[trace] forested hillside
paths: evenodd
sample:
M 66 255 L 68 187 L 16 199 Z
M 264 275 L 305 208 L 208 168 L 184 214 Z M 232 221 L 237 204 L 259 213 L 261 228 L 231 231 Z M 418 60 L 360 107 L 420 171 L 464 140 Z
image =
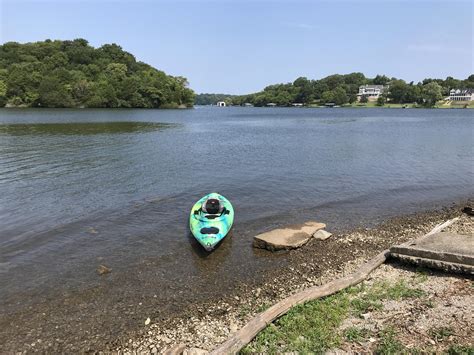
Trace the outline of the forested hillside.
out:
M 194 92 L 188 88 L 187 80 L 183 77 L 173 77 L 142 62 L 137 61 L 134 56 L 115 44 L 106 44 L 98 48 L 91 47 L 85 39 L 77 39 L 70 41 L 49 40 L 22 44 L 11 41 L 0 46 L 0 106 L 29 107 L 83 107 L 132 108 L 172 108 L 193 106 Z

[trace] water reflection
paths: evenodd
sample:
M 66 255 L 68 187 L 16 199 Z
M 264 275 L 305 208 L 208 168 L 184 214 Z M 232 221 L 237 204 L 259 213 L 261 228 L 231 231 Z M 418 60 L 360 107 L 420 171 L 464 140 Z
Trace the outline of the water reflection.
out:
M 0 125 L 0 134 L 15 136 L 30 135 L 84 135 L 107 134 L 140 133 L 155 131 L 175 127 L 177 124 L 146 122 L 83 122 L 81 123 L 51 123 L 29 124 L 6 124 Z

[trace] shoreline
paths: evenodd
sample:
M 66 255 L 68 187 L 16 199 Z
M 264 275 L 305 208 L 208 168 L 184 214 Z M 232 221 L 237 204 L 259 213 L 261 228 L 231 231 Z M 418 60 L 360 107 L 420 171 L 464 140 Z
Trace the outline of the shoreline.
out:
M 92 329 L 80 329 L 84 333 L 64 332 L 62 338 L 53 338 L 43 333 L 42 328 L 66 327 L 75 319 L 69 314 L 64 314 L 63 324 L 57 324 L 47 316 L 56 302 L 48 302 L 42 311 L 45 316 L 30 320 L 29 324 L 16 324 L 3 332 L 1 339 L 4 347 L 2 351 L 42 351 L 50 352 L 67 351 L 157 351 L 176 344 L 183 343 L 190 347 L 197 347 L 208 350 L 226 339 L 229 333 L 238 329 L 255 314 L 272 304 L 304 288 L 323 283 L 350 272 L 363 262 L 388 246 L 410 239 L 423 234 L 441 221 L 460 215 L 460 210 L 467 202 L 463 202 L 435 210 L 416 213 L 388 219 L 374 227 L 368 228 L 361 227 L 345 231 L 337 232 L 325 242 L 312 240 L 304 248 L 275 255 L 268 252 L 274 259 L 276 269 L 266 271 L 264 275 L 249 275 L 248 279 L 237 282 L 233 290 L 206 296 L 199 300 L 195 300 L 176 310 L 173 316 L 165 316 L 160 313 L 141 315 L 137 324 L 135 315 L 122 314 L 125 327 L 121 329 L 110 329 L 110 334 L 94 334 Z M 153 298 L 135 300 L 151 303 L 153 308 L 163 308 Z M 101 302 L 86 292 L 83 296 L 91 302 Z M 104 309 L 104 322 L 115 315 Z M 30 331 L 21 331 L 25 337 L 18 336 L 18 330 L 24 326 Z M 282 266 L 277 260 L 283 256 L 288 260 Z M 66 306 L 66 310 L 76 307 L 73 303 Z M 87 318 L 87 306 L 83 311 L 83 317 Z M 16 320 L 16 315 L 8 315 Z
M 474 104 L 469 104 L 465 107 L 461 107 L 461 105 L 449 106 L 441 106 L 429 107 L 417 106 L 410 104 L 405 105 L 401 104 L 387 104 L 382 106 L 372 105 L 345 105 L 332 107 L 328 106 L 309 105 L 300 107 L 286 106 L 276 106 L 272 107 L 262 106 L 253 106 L 247 108 L 280 108 L 303 109 L 315 109 L 313 108 L 322 109 L 332 108 L 359 109 L 371 109 L 375 108 L 384 109 L 459 109 L 474 109 Z M 55 110 L 136 110 L 183 110 L 194 109 L 197 107 L 215 107 L 221 109 L 223 109 L 215 105 L 192 105 L 194 106 L 176 107 L 150 108 L 144 107 L 136 107 L 132 108 L 122 107 L 113 108 L 95 107 L 44 107 L 22 106 L 10 106 L 0 107 L 0 109 L 13 110 L 46 110 L 50 109 Z M 231 105 L 226 107 L 241 107 L 246 108 L 245 106 Z
M 123 338 L 111 346 L 108 350 L 128 352 L 157 350 L 158 352 L 178 344 L 185 344 L 189 348 L 197 348 L 209 351 L 227 338 L 230 333 L 239 329 L 258 313 L 290 295 L 309 287 L 323 284 L 352 272 L 365 262 L 387 247 L 424 235 L 436 225 L 461 214 L 460 209 L 462 204 L 435 210 L 421 212 L 389 219 L 372 228 L 357 228 L 346 232 L 336 233 L 326 241 L 311 240 L 307 245 L 290 253 L 299 254 L 297 260 L 285 270 L 280 270 L 267 274 L 267 281 L 258 285 L 246 284 L 240 285 L 233 296 L 226 298 L 217 304 L 213 303 L 203 304 L 193 311 L 188 311 L 179 316 L 154 323 L 153 321 L 133 338 Z M 319 248 L 326 250 L 326 255 L 321 259 L 313 258 Z M 335 248 L 340 253 L 334 253 Z

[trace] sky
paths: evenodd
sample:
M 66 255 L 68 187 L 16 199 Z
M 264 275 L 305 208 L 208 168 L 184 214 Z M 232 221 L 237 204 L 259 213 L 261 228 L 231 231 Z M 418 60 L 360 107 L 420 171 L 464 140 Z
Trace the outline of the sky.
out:
M 116 43 L 139 59 L 171 75 L 179 75 L 188 78 L 191 88 L 197 92 L 244 94 L 259 91 L 269 84 L 291 82 L 302 75 L 314 80 L 328 75 L 361 72 L 370 77 L 380 74 L 416 82 L 428 77 L 445 78 L 449 76 L 463 79 L 473 73 L 473 34 L 474 0 L 345 0 L 320 1 L 248 0 L 193 1 L 169 0 L 127 0 L 0 0 L 0 43 L 14 41 L 23 43 L 51 39 L 85 38 L 95 47 L 108 43 Z

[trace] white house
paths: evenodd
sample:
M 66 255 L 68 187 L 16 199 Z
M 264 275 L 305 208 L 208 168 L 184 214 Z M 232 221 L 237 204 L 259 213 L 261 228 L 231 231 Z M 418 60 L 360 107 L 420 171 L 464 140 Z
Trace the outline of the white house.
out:
M 474 89 L 451 89 L 449 99 L 452 101 L 473 101 L 474 99 Z
M 388 86 L 380 85 L 363 85 L 359 87 L 359 92 L 357 95 L 359 101 L 362 96 L 366 96 L 369 100 L 375 100 L 386 90 L 388 90 Z
M 217 101 L 217 106 L 220 107 L 226 107 L 226 103 L 223 101 L 219 101 L 218 103 Z

